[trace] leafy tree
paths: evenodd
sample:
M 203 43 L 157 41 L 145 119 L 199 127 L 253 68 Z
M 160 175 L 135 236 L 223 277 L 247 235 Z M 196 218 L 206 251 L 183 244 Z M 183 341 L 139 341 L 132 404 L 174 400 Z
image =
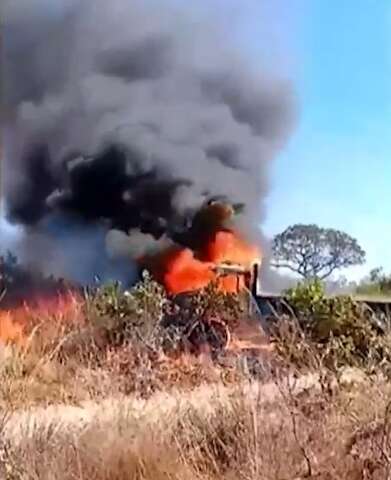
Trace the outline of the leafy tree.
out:
M 365 253 L 356 240 L 342 231 L 320 227 L 314 224 L 307 225 L 297 224 L 287 228 L 285 231 L 279 234 L 274 238 L 272 247 L 273 253 L 273 260 L 272 265 L 277 268 L 286 268 L 300 275 L 305 279 L 318 279 L 323 280 L 330 276 L 335 270 L 355 265 L 363 264 L 365 260 Z

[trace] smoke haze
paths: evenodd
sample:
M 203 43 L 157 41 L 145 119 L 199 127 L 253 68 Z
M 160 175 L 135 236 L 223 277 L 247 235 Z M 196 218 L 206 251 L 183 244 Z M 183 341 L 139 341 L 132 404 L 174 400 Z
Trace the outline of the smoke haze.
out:
M 267 193 L 270 164 L 287 140 L 294 122 L 294 104 L 290 85 L 266 73 L 256 73 L 229 44 L 229 31 L 219 28 L 219 22 L 201 23 L 167 1 L 115 0 L 74 1 L 46 0 L 6 0 L 3 6 L 5 48 L 5 98 L 7 117 L 5 179 L 4 187 L 9 221 L 25 226 L 26 236 L 19 244 L 19 251 L 48 270 L 79 279 L 90 278 L 94 269 L 104 272 L 117 270 L 110 261 L 98 262 L 107 245 L 122 252 L 127 249 L 120 231 L 131 233 L 130 250 L 139 254 L 144 245 L 152 249 L 153 238 L 164 244 L 178 232 L 205 201 L 214 196 L 221 196 L 234 203 L 243 203 L 246 209 L 236 222 L 249 233 L 255 232 L 264 215 L 263 200 Z M 115 229 L 116 233 L 104 238 L 108 229 Z

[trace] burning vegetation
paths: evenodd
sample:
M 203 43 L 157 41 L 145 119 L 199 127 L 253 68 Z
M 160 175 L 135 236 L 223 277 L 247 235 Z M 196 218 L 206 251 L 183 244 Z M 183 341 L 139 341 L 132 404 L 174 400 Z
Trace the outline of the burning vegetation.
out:
M 132 248 L 132 235 L 118 230 L 116 239 L 107 245 L 126 262 L 135 262 L 140 274 L 147 269 L 167 297 L 170 307 L 161 312 L 156 312 L 156 323 L 175 330 L 175 335 L 182 337 L 180 350 L 195 353 L 205 352 L 217 353 L 241 342 L 232 328 L 242 321 L 241 334 L 250 338 L 248 345 L 256 346 L 256 342 L 264 343 L 259 320 L 250 319 L 249 309 L 243 309 L 243 299 L 247 297 L 247 304 L 251 303 L 249 292 L 253 278 L 253 267 L 262 261 L 260 249 L 246 240 L 245 236 L 235 225 L 236 216 L 244 207 L 240 205 L 232 205 L 223 199 L 215 198 L 205 203 L 192 217 L 188 217 L 186 227 L 170 233 L 167 228 L 159 232 L 145 226 L 146 233 L 139 232 L 150 240 L 143 246 L 138 245 L 137 256 Z M 48 321 L 56 328 L 65 330 L 76 321 L 84 326 L 88 315 L 82 298 L 86 291 L 82 285 L 70 285 L 50 279 L 30 277 L 30 285 L 16 263 L 12 272 L 13 258 L 8 258 L 8 277 L 4 268 L 4 289 L 6 301 L 4 305 L 2 328 L 0 334 L 2 341 L 16 343 L 24 347 L 30 334 L 39 325 L 43 325 Z M 133 318 L 134 312 L 125 300 L 125 311 L 110 312 L 118 317 L 123 329 L 129 328 L 129 315 Z M 85 185 L 90 185 L 91 165 L 83 162 L 76 167 Z M 120 298 L 126 298 L 118 292 L 119 298 L 110 297 L 108 308 Z M 228 304 L 237 306 L 235 315 L 226 308 Z M 84 314 L 74 310 L 75 305 L 83 305 Z M 25 288 L 18 300 L 15 293 L 18 289 Z M 75 172 L 71 169 L 70 173 L 71 183 L 75 181 Z M 57 192 L 58 198 L 65 198 L 67 192 Z M 183 295 L 191 298 L 184 303 L 179 300 Z M 130 292 L 137 292 L 137 285 Z M 7 268 L 7 261 L 2 265 Z M 11 276 L 17 272 L 16 278 Z M 175 353 L 176 347 L 170 352 Z

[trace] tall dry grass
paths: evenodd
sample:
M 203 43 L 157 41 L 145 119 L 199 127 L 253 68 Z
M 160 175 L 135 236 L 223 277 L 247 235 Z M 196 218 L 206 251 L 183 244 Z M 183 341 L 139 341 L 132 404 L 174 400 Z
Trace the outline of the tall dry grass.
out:
M 302 330 L 289 327 L 276 338 L 275 354 L 269 360 L 234 354 L 213 360 L 209 357 L 185 355 L 169 358 L 159 348 L 159 342 L 149 341 L 133 335 L 133 322 L 129 337 L 113 346 L 99 321 L 81 312 L 87 323 L 78 321 L 82 305 L 76 303 L 68 321 L 40 318 L 23 347 L 1 347 L 0 356 L 0 478 L 8 480 L 122 480 L 127 479 L 150 480 L 221 480 L 378 479 L 391 478 L 390 383 L 374 369 L 339 369 L 339 362 L 325 362 L 327 350 L 305 338 Z M 114 301 L 115 310 L 109 320 L 116 319 L 127 303 L 118 305 Z M 113 332 L 123 328 L 114 322 Z
M 230 388 L 222 386 L 204 386 L 188 393 L 157 394 L 146 400 L 121 397 L 97 403 L 90 402 L 79 408 L 64 406 L 13 413 L 3 418 L 2 425 L 1 457 L 2 479 L 79 479 L 138 479 L 143 480 L 178 479 L 225 479 L 262 480 L 315 478 L 320 479 L 386 479 L 391 471 L 391 453 L 389 411 L 389 386 L 380 379 L 372 380 L 367 379 L 348 388 L 336 384 L 333 389 L 326 388 L 319 379 L 311 381 L 306 388 L 294 382 L 281 379 L 272 385 L 244 384 Z M 377 399 L 369 403 L 368 398 Z

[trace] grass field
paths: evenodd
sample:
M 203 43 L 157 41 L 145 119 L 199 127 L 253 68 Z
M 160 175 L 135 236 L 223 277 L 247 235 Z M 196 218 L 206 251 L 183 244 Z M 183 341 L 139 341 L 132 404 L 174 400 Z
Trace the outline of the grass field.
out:
M 345 370 L 343 375 L 335 376 L 321 371 L 295 375 L 293 371 L 275 372 L 272 378 L 256 380 L 237 364 L 228 368 L 214 365 L 206 358 L 183 358 L 167 365 L 163 376 L 155 364 L 148 375 L 146 365 L 139 364 L 130 379 L 120 368 L 123 353 L 118 352 L 101 364 L 81 364 L 80 359 L 69 357 L 65 362 L 46 356 L 36 360 L 4 348 L 1 375 L 1 432 L 0 453 L 1 479 L 73 479 L 152 479 L 244 479 L 343 479 L 386 478 L 391 470 L 391 444 L 389 416 L 390 385 L 380 376 L 370 377 L 356 369 Z M 135 383 L 136 374 L 156 386 L 151 390 L 141 381 Z M 133 382 L 133 388 L 123 389 L 127 382 Z
M 3 479 L 130 479 L 299 479 L 303 478 L 338 479 L 387 478 L 391 467 L 390 458 L 388 405 L 389 387 L 380 380 L 366 380 L 343 386 L 325 387 L 315 375 L 298 384 L 292 379 L 278 379 L 274 384 L 238 383 L 229 387 L 219 384 L 211 386 L 204 385 L 188 391 L 158 392 L 147 400 L 121 396 L 93 400 L 74 406 L 64 404 L 5 412 L 2 421 L 2 442 L 1 451 Z M 377 400 L 368 403 L 369 398 Z
M 113 344 L 101 333 L 101 325 L 90 312 L 88 317 L 79 302 L 74 301 L 56 317 L 28 312 L 38 321 L 29 336 L 14 346 L 1 346 L 0 351 L 0 477 L 9 480 L 123 480 L 127 479 L 148 480 L 214 480 L 385 479 L 391 476 L 391 385 L 381 370 L 354 367 L 324 368 L 324 350 L 312 348 L 307 340 L 293 331 L 273 344 L 262 344 L 253 334 L 215 359 L 206 351 L 196 355 L 182 352 L 169 356 L 153 340 L 159 333 L 147 326 L 144 337 L 133 336 L 133 326 L 129 338 Z M 240 322 L 239 330 L 243 336 L 250 331 Z M 115 303 L 114 319 L 122 309 Z M 249 349 L 249 344 L 259 342 L 258 349 Z M 143 300 L 156 297 L 142 295 Z

